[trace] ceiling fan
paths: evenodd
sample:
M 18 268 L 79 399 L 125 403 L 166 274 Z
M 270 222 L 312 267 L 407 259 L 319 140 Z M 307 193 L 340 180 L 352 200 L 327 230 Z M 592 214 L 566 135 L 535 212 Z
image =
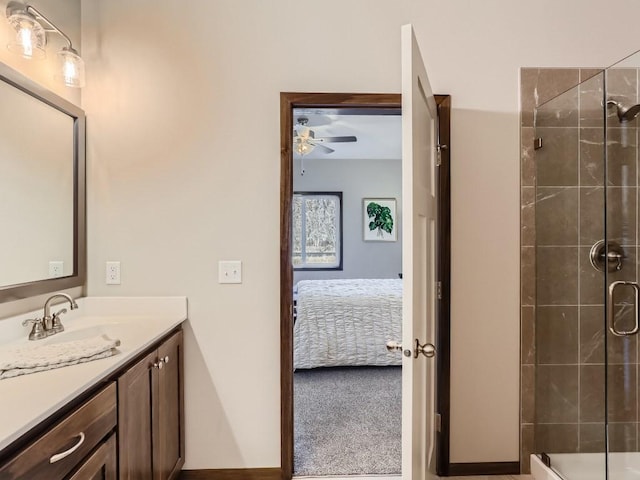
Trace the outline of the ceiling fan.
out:
M 309 153 L 317 147 L 326 153 L 333 153 L 335 150 L 323 144 L 326 143 L 333 143 L 356 142 L 357 138 L 353 136 L 321 137 L 316 137 L 314 131 L 310 129 L 307 125 L 309 121 L 308 117 L 297 117 L 297 122 L 294 128 L 294 136 L 293 140 L 294 146 L 294 151 L 301 155 L 304 155 Z

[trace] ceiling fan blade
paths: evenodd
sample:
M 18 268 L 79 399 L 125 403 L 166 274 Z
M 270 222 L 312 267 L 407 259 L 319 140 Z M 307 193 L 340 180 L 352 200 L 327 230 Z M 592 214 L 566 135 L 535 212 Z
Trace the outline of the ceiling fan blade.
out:
M 318 147 L 326 153 L 333 153 L 335 150 L 320 143 L 314 143 L 308 142 L 311 144 Z
M 334 143 L 355 142 L 358 140 L 355 136 L 339 136 L 337 137 L 319 137 L 315 139 L 317 141 Z

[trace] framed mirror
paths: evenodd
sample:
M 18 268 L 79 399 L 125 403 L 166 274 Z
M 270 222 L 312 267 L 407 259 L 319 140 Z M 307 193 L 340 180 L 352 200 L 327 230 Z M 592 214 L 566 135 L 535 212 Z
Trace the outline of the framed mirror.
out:
M 0 302 L 7 302 L 49 292 L 84 285 L 86 272 L 85 193 L 85 114 L 80 108 L 25 77 L 4 64 L 0 64 L 0 168 L 0 222 L 2 234 L 0 238 Z

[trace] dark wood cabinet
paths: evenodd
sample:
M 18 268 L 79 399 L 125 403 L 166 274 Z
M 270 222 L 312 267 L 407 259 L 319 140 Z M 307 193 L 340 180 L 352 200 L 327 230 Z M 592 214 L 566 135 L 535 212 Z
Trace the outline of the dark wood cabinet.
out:
M 118 460 L 121 480 L 172 480 L 178 478 L 181 468 L 184 463 L 184 411 L 183 388 L 183 334 L 179 330 L 124 373 L 118 379 L 118 433 L 119 437 Z
M 155 409 L 154 416 L 155 420 L 154 441 L 154 467 L 155 471 L 154 479 L 167 480 L 178 478 L 184 462 L 184 430 L 183 345 L 183 332 L 178 332 L 162 344 L 158 349 L 159 359 L 163 361 L 163 368 L 158 370 L 157 395 L 153 404 Z
M 0 480 L 24 479 L 35 480 L 61 480 L 82 463 L 89 453 L 111 433 L 116 425 L 116 385 L 114 381 L 105 388 L 86 401 L 39 437 L 33 440 L 21 451 L 0 467 Z M 79 479 L 94 478 L 80 476 L 75 478 Z
M 68 480 L 117 480 L 117 458 L 116 435 L 112 434 L 107 440 L 102 443 L 76 471 Z
M 102 380 L 99 387 L 81 394 L 48 420 L 43 422 L 17 442 L 0 452 L 0 480 L 177 480 L 184 462 L 183 330 L 175 330 L 139 356 Z

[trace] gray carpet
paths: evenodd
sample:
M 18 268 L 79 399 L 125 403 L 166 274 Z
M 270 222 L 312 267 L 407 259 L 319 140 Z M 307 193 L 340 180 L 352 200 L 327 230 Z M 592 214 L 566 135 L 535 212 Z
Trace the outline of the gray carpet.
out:
M 297 371 L 294 376 L 294 475 L 400 474 L 401 469 L 401 367 L 341 367 Z

